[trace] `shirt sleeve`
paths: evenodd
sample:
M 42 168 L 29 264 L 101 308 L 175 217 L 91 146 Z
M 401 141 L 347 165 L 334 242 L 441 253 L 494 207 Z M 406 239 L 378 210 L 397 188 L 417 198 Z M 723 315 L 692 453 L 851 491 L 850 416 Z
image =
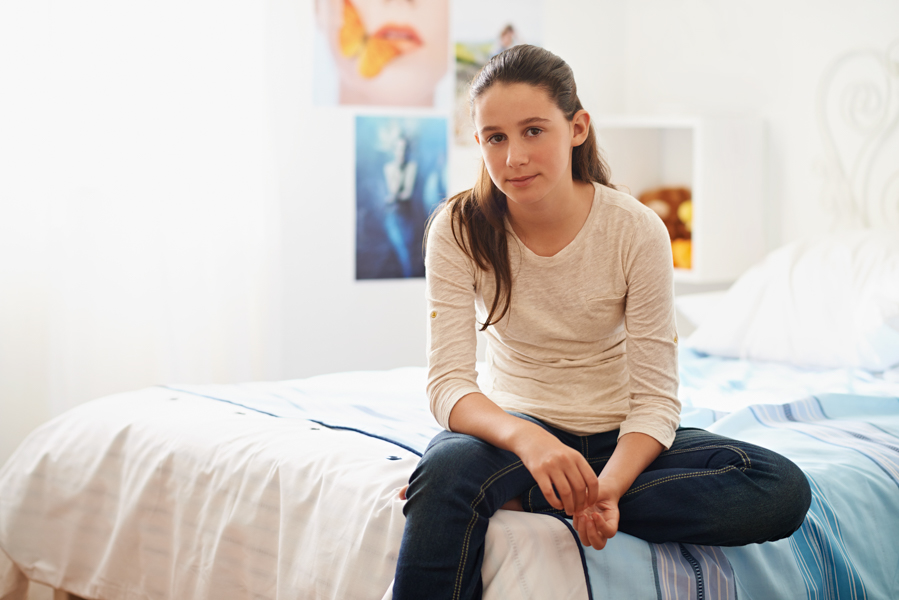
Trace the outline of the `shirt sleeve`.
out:
M 429 231 L 426 247 L 426 288 L 428 319 L 428 375 L 427 390 L 431 412 L 442 427 L 449 430 L 449 416 L 456 402 L 469 393 L 481 391 L 477 383 L 476 358 L 476 317 L 475 306 L 476 284 L 476 265 L 457 243 L 453 235 L 450 212 L 444 208 L 435 218 Z M 457 236 L 463 235 L 457 226 Z
M 663 222 L 653 213 L 646 211 L 641 213 L 629 247 L 624 255 L 624 262 L 627 291 L 625 310 L 626 352 L 630 383 L 629 412 L 621 427 L 619 436 L 632 432 L 640 432 L 651 436 L 667 448 L 671 447 L 680 419 L 681 404 L 678 399 L 677 344 L 673 281 L 673 263 L 669 236 Z

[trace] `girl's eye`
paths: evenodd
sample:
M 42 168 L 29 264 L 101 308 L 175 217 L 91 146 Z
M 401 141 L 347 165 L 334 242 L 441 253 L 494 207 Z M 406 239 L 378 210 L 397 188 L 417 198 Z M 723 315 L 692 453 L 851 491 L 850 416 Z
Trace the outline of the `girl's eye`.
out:
M 538 135 L 543 132 L 542 131 L 541 129 L 536 127 L 531 127 L 533 128 L 529 128 L 526 132 L 528 136 L 533 137 Z
M 488 142 L 492 144 L 501 142 L 503 141 L 505 136 L 502 134 L 494 134 L 488 138 Z

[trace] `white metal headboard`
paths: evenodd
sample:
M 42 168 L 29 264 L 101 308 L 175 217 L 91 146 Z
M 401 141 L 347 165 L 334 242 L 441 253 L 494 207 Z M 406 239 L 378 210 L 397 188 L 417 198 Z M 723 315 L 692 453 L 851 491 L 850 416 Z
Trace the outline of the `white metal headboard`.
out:
M 899 114 L 899 38 L 883 52 L 868 50 L 851 51 L 836 58 L 826 69 L 818 86 L 817 109 L 818 123 L 828 162 L 828 179 L 825 200 L 833 216 L 842 227 L 851 226 L 860 227 L 899 226 Z

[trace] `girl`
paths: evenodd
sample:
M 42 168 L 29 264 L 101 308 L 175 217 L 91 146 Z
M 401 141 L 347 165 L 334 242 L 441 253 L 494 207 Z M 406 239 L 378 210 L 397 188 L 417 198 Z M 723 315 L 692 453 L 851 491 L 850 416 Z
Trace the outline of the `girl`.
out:
M 785 538 L 800 526 L 811 501 L 806 477 L 792 462 L 768 450 L 696 429 L 679 428 L 672 255 L 665 225 L 651 210 L 609 184 L 609 171 L 600 156 L 589 114 L 581 107 L 570 67 L 545 49 L 520 44 L 492 58 L 471 84 L 470 106 L 484 163 L 475 187 L 448 200 L 429 226 L 426 255 L 430 334 L 428 391 L 432 413 L 446 430 L 433 438 L 404 492 L 406 521 L 394 586 L 394 599 L 481 598 L 480 572 L 488 519 L 499 508 L 568 515 L 584 544 L 599 549 L 619 530 L 652 542 L 676 541 L 709 545 L 741 545 Z M 475 370 L 476 318 L 487 337 L 488 383 L 479 388 Z

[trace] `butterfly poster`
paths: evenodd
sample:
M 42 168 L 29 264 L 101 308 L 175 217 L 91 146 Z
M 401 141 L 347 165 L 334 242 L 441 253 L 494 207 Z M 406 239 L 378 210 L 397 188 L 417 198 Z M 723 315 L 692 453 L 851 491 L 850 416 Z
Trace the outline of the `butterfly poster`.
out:
M 314 98 L 317 105 L 353 105 L 448 108 L 452 101 L 452 75 L 450 67 L 449 22 L 449 0 L 315 0 L 317 30 L 314 52 Z

